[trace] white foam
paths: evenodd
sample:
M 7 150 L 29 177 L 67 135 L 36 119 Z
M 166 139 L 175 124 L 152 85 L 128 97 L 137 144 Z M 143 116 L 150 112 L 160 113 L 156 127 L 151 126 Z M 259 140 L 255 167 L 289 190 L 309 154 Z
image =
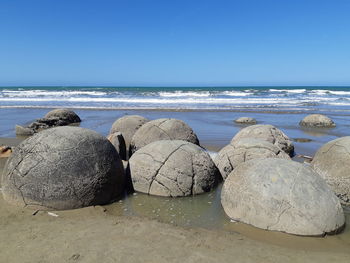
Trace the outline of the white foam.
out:
M 218 93 L 218 95 L 219 95 L 223 94 L 221 95 L 232 96 L 246 96 L 253 95 L 253 93 L 251 92 L 246 92 L 248 91 L 243 92 L 237 91 L 225 91 L 221 93 Z
M 175 91 L 173 92 L 159 92 L 159 96 L 164 97 L 208 97 L 210 96 L 210 92 L 209 91 L 205 91 L 193 92 L 195 91 L 189 92 L 179 91 Z
M 270 92 L 282 92 L 286 93 L 284 92 L 289 93 L 305 93 L 306 91 L 306 89 L 269 89 Z
M 79 95 L 98 96 L 102 96 L 107 94 L 105 92 L 89 91 L 72 91 L 68 90 L 60 91 L 37 90 L 3 90 L 2 92 L 5 96 L 12 97 L 29 97 L 46 96 L 59 97 L 64 96 L 66 97 Z

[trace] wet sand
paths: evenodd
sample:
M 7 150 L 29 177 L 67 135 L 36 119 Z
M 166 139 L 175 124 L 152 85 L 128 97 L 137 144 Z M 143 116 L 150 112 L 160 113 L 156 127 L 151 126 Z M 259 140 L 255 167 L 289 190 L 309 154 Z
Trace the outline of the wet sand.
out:
M 230 222 L 221 208 L 220 197 L 221 185 L 213 192 L 199 196 L 173 199 L 136 194 L 128 196 L 119 202 L 104 206 L 91 207 L 67 211 L 52 211 L 59 216 L 50 215 L 46 212 L 39 212 L 33 216 L 33 211 L 14 207 L 6 204 L 0 196 L 0 262 L 148 262 L 230 262 L 234 260 L 238 262 L 349 262 L 350 254 L 350 230 L 347 226 L 342 234 L 322 238 L 302 237 L 275 232 L 261 230 L 245 224 Z M 203 146 L 215 153 L 229 142 L 233 135 L 244 126 L 235 125 L 232 120 L 239 116 L 248 115 L 235 112 L 209 112 L 205 114 L 201 112 L 131 112 L 131 114 L 140 114 L 152 119 L 164 117 L 178 118 L 187 122 L 197 134 Z M 312 155 L 325 142 L 347 134 L 350 121 L 344 119 L 336 129 L 328 130 L 303 130 L 296 124 L 303 114 L 282 115 L 267 113 L 256 113 L 249 115 L 258 119 L 259 123 L 265 124 L 270 123 L 280 128 L 291 138 L 303 138 L 294 142 L 297 154 Z M 107 135 L 114 120 L 124 114 L 124 111 L 108 111 L 102 113 L 97 111 L 80 111 L 83 121 L 80 125 Z M 47 110 L 33 109 L 33 112 L 20 115 L 20 120 L 12 120 L 11 116 L 6 115 L 6 125 L 0 128 L 0 137 L 14 137 L 14 123 L 24 124 L 44 114 Z M 16 146 L 24 138 L 0 138 L 0 145 Z M 347 225 L 350 225 L 350 211 L 346 211 Z M 0 174 L 6 159 L 0 158 Z M 295 157 L 296 161 L 303 162 L 302 158 Z M 16 110 L 13 114 L 19 114 L 21 110 Z
M 46 212 L 38 212 L 35 216 L 31 210 L 15 208 L 6 204 L 0 197 L 0 262 L 234 262 L 348 262 L 350 255 L 350 250 L 339 249 L 339 251 L 329 250 L 323 246 L 314 249 L 302 248 L 291 248 L 287 246 L 274 245 L 267 242 L 262 242 L 232 231 L 212 230 L 201 228 L 186 228 L 163 223 L 143 217 L 118 216 L 109 212 L 109 208 L 98 206 L 66 211 L 58 211 L 51 215 Z

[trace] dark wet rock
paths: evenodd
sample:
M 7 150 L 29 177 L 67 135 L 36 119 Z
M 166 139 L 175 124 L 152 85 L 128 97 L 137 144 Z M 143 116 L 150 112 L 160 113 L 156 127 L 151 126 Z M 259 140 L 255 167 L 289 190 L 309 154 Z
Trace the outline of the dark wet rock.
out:
M 138 115 L 126 115 L 116 120 L 113 124 L 110 131 L 110 135 L 116 132 L 121 132 L 121 135 L 122 133 L 124 139 L 127 152 L 127 159 L 129 156 L 129 152 L 130 144 L 131 140 L 135 133 L 141 126 L 149 121 L 149 119 L 143 117 Z
M 282 131 L 275 127 L 271 125 L 253 125 L 243 129 L 236 134 L 231 141 L 231 144 L 244 138 L 250 138 L 261 139 L 269 142 L 277 146 L 291 156 L 293 156 L 294 152 L 294 146 L 291 140 Z
M 45 115 L 45 117 L 36 120 L 27 126 L 24 126 L 16 125 L 16 135 L 23 136 L 30 136 L 42 130 L 43 130 L 54 127 L 62 126 L 66 126 L 72 124 L 81 122 L 81 121 L 78 115 L 74 112 L 70 110 L 66 109 L 57 109 L 52 111 L 51 111 Z
M 345 221 L 344 213 L 339 200 L 326 183 L 314 170 L 302 164 L 289 160 L 272 158 L 270 159 L 256 159 L 241 164 L 230 174 L 224 183 L 221 196 L 221 201 L 224 209 L 227 215 L 234 220 L 249 224 L 262 229 L 279 231 L 298 235 L 313 236 L 318 236 L 339 231 L 344 227 Z
M 129 161 L 130 172 L 133 186 L 136 191 L 152 195 L 177 197 L 180 196 L 187 196 L 199 194 L 210 191 L 216 184 L 219 177 L 219 172 L 217 168 L 208 153 L 202 148 L 190 142 L 179 140 L 160 140 L 147 145 L 143 147 L 132 155 Z
M 117 151 L 119 155 L 122 160 L 128 160 L 126 159 L 127 153 L 126 148 L 125 141 L 121 132 L 115 132 L 115 133 L 108 135 L 107 139 L 110 141 Z
M 13 150 L 12 147 L 4 145 L 0 146 L 0 158 L 7 158 L 11 155 Z
M 66 126 L 54 128 L 40 132 L 25 140 L 14 149 L 5 166 L 1 182 L 3 197 L 8 202 L 20 206 L 27 206 L 34 209 L 55 210 L 71 209 L 94 205 L 106 204 L 121 195 L 124 191 L 124 171 L 122 162 L 112 144 L 104 137 L 93 131 L 83 128 Z
M 350 136 L 345 136 L 331 141 L 322 146 L 316 153 L 311 164 L 314 170 L 320 174 L 326 181 L 330 186 L 339 198 L 344 205 L 350 206 L 350 140 Z
M 196 134 L 194 132 L 186 123 L 181 120 L 175 119 L 165 118 L 150 121 L 143 125 L 134 135 L 131 141 L 130 147 L 131 153 L 133 153 L 144 146 L 155 141 L 162 140 L 182 140 L 190 142 L 199 145 L 199 141 Z
M 57 118 L 68 123 L 77 123 L 81 122 L 81 120 L 79 116 L 73 111 L 68 109 L 56 109 L 47 113 L 44 118 L 47 119 L 52 119 Z
M 224 180 L 225 180 L 230 173 L 240 164 L 247 161 L 254 159 L 261 158 L 275 158 L 290 159 L 289 155 L 283 151 L 275 145 L 269 142 L 263 140 L 251 138 L 246 138 L 234 142 L 226 146 L 219 152 L 214 161 L 220 172 Z
M 328 117 L 324 115 L 320 114 L 312 114 L 307 116 L 302 120 L 301 120 L 299 124 L 300 126 L 322 128 L 332 128 L 336 126 L 334 122 Z
M 253 125 L 251 124 L 256 124 L 257 122 L 255 118 L 247 117 L 241 117 L 237 119 L 234 122 L 238 124 L 248 124 L 246 125 L 250 124 Z

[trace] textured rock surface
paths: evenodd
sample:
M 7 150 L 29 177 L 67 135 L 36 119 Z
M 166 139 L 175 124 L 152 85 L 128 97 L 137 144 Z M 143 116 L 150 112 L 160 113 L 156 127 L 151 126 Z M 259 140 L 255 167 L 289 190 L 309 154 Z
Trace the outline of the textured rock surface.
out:
M 334 127 L 336 126 L 334 122 L 328 117 L 324 115 L 320 114 L 312 114 L 307 116 L 302 120 L 300 121 L 299 125 L 301 126 L 312 127 L 329 128 Z
M 344 213 L 339 200 L 322 178 L 315 172 L 311 168 L 290 160 L 272 158 L 270 159 L 257 159 L 246 162 L 238 166 L 228 177 L 225 182 L 222 190 L 221 201 L 226 214 L 232 219 L 249 224 L 263 229 L 280 231 L 300 235 L 313 235 L 317 236 L 338 231 L 344 226 L 345 220 Z
M 277 146 L 291 156 L 294 154 L 294 146 L 292 142 L 282 131 L 275 127 L 271 125 L 253 125 L 243 129 L 236 134 L 231 141 L 231 143 L 233 143 L 244 138 L 250 138 L 261 139 L 269 142 Z
M 117 151 L 119 155 L 122 160 L 127 160 L 126 158 L 127 154 L 126 151 L 126 147 L 124 139 L 122 134 L 120 133 L 122 132 L 115 132 L 115 133 L 108 135 L 107 139 L 110 141 Z
M 68 109 L 56 109 L 47 113 L 44 118 L 48 119 L 55 118 L 59 118 L 59 119 L 67 121 L 69 123 L 76 123 L 81 122 L 81 120 L 79 116 L 73 111 Z
M 230 173 L 240 164 L 247 161 L 254 159 L 261 158 L 275 158 L 290 159 L 289 155 L 283 151 L 278 147 L 266 141 L 252 138 L 246 138 L 234 142 L 226 146 L 219 152 L 214 161 L 220 172 L 224 180 L 225 180 Z
M 42 130 L 43 130 L 54 127 L 62 126 L 66 126 L 74 123 L 78 123 L 82 121 L 81 120 L 78 115 L 74 112 L 70 110 L 66 109 L 55 109 L 46 114 L 44 118 L 37 119 L 26 127 L 18 125 L 17 124 L 15 128 L 16 130 L 16 135 L 23 136 L 30 136 Z
M 162 140 L 151 143 L 142 148 L 133 154 L 129 161 L 130 172 L 134 189 L 137 191 L 153 195 L 178 197 L 176 196 L 186 196 L 198 194 L 209 191 L 215 186 L 219 176 L 219 172 L 214 163 L 207 152 L 200 147 L 187 141 L 175 140 Z
M 316 153 L 311 164 L 314 170 L 316 171 L 323 177 L 340 199 L 344 205 L 350 206 L 350 136 L 346 136 L 329 142 L 322 146 Z
M 184 122 L 180 120 L 176 119 L 168 119 L 164 118 L 151 121 L 145 124 L 139 129 L 137 131 L 133 137 L 130 146 L 131 153 L 133 153 L 142 147 L 152 142 L 160 140 L 182 140 L 190 142 L 199 145 L 198 139 L 196 135 L 190 127 Z
M 4 169 L 2 179 L 2 192 L 5 200 L 16 205 L 40 209 L 53 209 L 57 210 L 78 208 L 93 205 L 104 204 L 121 195 L 124 190 L 124 173 L 122 163 L 113 145 L 104 137 L 93 131 L 77 127 L 59 127 L 43 131 L 27 139 L 17 146 L 8 160 Z
M 247 117 L 241 117 L 237 119 L 233 122 L 240 124 L 256 124 L 257 122 L 255 118 Z
M 110 135 L 116 132 L 121 132 L 125 141 L 126 149 L 129 155 L 130 142 L 135 133 L 141 126 L 149 121 L 149 119 L 143 117 L 138 115 L 126 115 L 116 120 L 113 124 L 110 131 Z M 128 155 L 127 158 L 129 157 Z

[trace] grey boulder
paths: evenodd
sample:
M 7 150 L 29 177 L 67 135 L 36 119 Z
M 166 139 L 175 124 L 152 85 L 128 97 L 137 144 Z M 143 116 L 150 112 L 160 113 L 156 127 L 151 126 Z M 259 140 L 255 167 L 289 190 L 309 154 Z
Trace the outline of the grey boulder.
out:
M 134 135 L 131 141 L 130 147 L 131 153 L 133 153 L 144 146 L 152 142 L 160 140 L 182 140 L 190 142 L 199 145 L 199 141 L 196 135 L 192 129 L 184 122 L 182 120 L 166 118 L 162 118 L 148 122 L 138 129 Z
M 151 143 L 142 148 L 133 154 L 129 161 L 130 172 L 133 186 L 136 191 L 152 195 L 177 197 L 180 196 L 187 196 L 199 194 L 210 191 L 216 184 L 220 173 L 209 155 L 205 150 L 198 146 L 189 142 L 180 140 L 162 140 Z
M 68 109 L 63 108 L 61 109 L 55 109 L 47 113 L 47 114 L 43 117 L 47 119 L 56 118 L 67 121 L 69 123 L 77 123 L 81 122 L 81 120 L 79 116 L 73 111 Z
M 116 132 L 121 132 L 125 141 L 126 149 L 128 153 L 130 146 L 130 144 L 131 140 L 135 133 L 141 126 L 149 121 L 149 119 L 143 117 L 138 115 L 126 115 L 116 120 L 113 124 L 110 131 L 110 135 Z M 127 158 L 129 157 L 128 155 Z
M 274 126 L 270 125 L 253 125 L 243 129 L 236 134 L 231 140 L 231 144 L 244 138 L 250 138 L 261 139 L 269 142 L 275 145 L 284 151 L 292 157 L 294 153 L 294 146 L 291 140 L 280 130 Z
M 297 235 L 314 236 L 321 236 L 328 233 L 335 233 L 339 231 L 344 227 L 345 221 L 344 213 L 339 200 L 322 178 L 315 172 L 311 168 L 290 160 L 272 158 L 270 159 L 257 159 L 246 162 L 238 166 L 228 177 L 224 183 L 221 196 L 222 205 L 227 215 L 234 220 L 249 224 L 262 229 L 279 231 Z
M 256 124 L 257 122 L 255 118 L 247 117 L 241 117 L 237 119 L 234 122 L 238 124 Z
M 70 127 L 66 126 L 43 131 L 25 140 L 14 149 L 5 166 L 1 180 L 3 198 L 8 202 L 19 206 L 45 210 L 59 210 L 79 208 L 88 206 L 105 204 L 118 197 L 124 193 L 124 171 L 122 162 L 112 144 L 104 137 L 93 131 L 78 127 Z
M 316 153 L 311 163 L 311 165 L 315 171 L 319 173 L 323 177 L 333 190 L 340 199 L 344 205 L 350 206 L 350 136 L 345 136 L 331 141 L 322 146 Z
M 106 138 L 110 141 L 117 151 L 119 155 L 122 160 L 127 160 L 126 156 L 127 156 L 125 141 L 121 132 L 116 132 L 112 134 L 107 135 L 109 136 Z
M 262 140 L 251 138 L 246 138 L 234 142 L 226 146 L 220 150 L 214 161 L 220 172 L 224 180 L 225 180 L 230 173 L 240 164 L 247 161 L 254 159 L 263 158 L 275 158 L 290 159 L 289 155 L 283 151 L 278 147 L 269 142 Z
M 16 125 L 15 129 L 16 131 L 16 135 L 23 136 L 30 136 L 42 130 L 55 127 L 61 126 L 65 126 L 81 122 L 80 117 L 73 111 L 66 109 L 55 109 L 46 114 L 44 118 L 37 119 L 33 122 L 28 125 L 29 126 L 24 126 Z
M 328 128 L 332 128 L 336 126 L 334 122 L 328 117 L 324 115 L 320 114 L 312 114 L 305 117 L 301 120 L 299 124 L 300 126 L 311 127 Z

